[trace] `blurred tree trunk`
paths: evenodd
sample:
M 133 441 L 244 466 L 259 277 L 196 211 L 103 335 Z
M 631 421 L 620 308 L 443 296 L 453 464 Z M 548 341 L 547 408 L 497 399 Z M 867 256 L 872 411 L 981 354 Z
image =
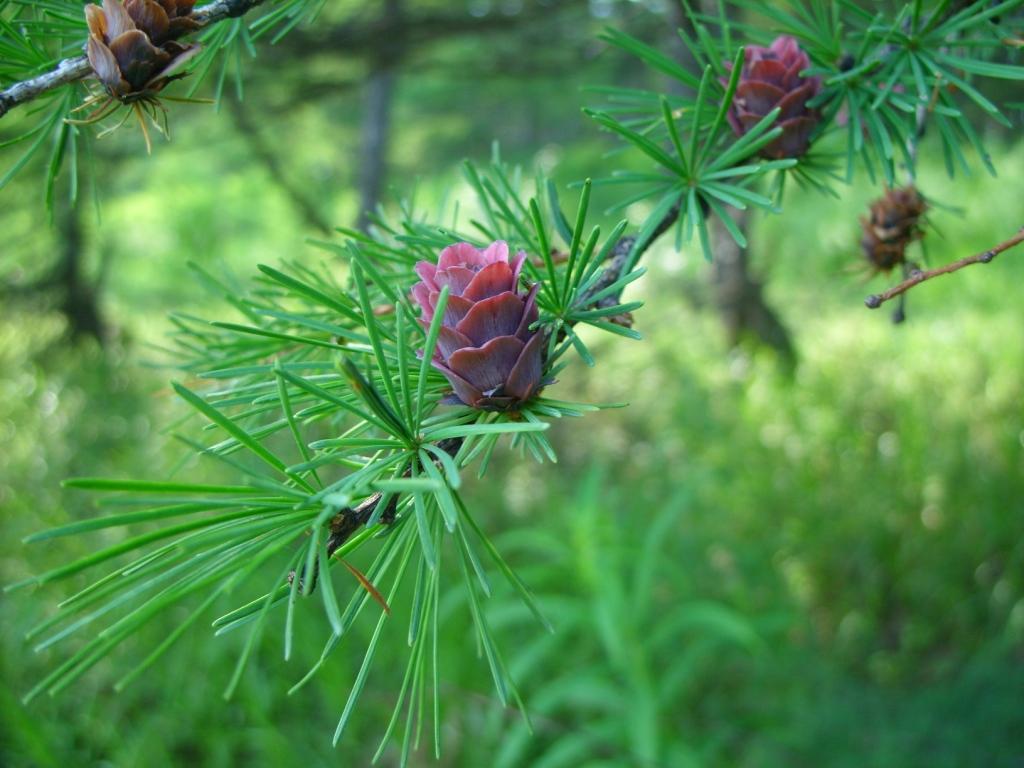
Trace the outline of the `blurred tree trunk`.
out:
M 717 309 L 726 331 L 728 345 L 735 348 L 746 338 L 752 338 L 774 349 L 788 362 L 795 362 L 795 351 L 788 331 L 764 299 L 762 284 L 752 275 L 749 266 L 749 251 L 738 246 L 718 216 L 710 216 L 709 220 L 711 225 L 713 259 L 711 280 Z M 732 208 L 726 209 L 742 232 L 747 232 L 748 212 Z
M 404 53 L 404 43 L 400 34 L 402 11 L 402 0 L 384 0 L 384 9 L 380 24 L 383 33 L 378 47 L 370 57 L 370 72 L 367 82 L 365 110 L 360 149 L 358 183 L 360 210 L 357 225 L 359 229 L 365 231 L 369 225 L 369 217 L 379 203 L 385 180 L 392 104 L 396 77 L 395 70 Z
M 286 196 L 297 211 L 309 225 L 326 234 L 331 232 L 332 228 L 314 201 L 300 185 L 293 182 L 286 171 L 274 146 L 265 140 L 260 131 L 258 124 L 253 119 L 246 104 L 238 99 L 226 99 L 236 128 L 246 142 L 253 156 L 263 165 L 272 181 Z
M 748 251 L 738 247 L 717 216 L 709 216 L 709 222 L 713 240 L 713 258 L 711 284 L 716 306 L 727 335 L 728 344 L 733 348 L 746 338 L 751 338 L 774 349 L 790 363 L 795 362 L 795 351 L 788 331 L 764 299 L 762 285 L 751 272 Z M 695 68 L 695 62 L 677 33 L 677 29 L 689 36 L 695 36 L 694 28 L 681 3 L 671 1 L 668 6 L 672 30 L 670 45 L 679 60 L 688 67 Z M 747 211 L 729 209 L 739 229 L 747 237 L 749 229 Z M 718 4 L 712 0 L 702 0 L 701 9 L 705 14 L 718 15 Z M 676 91 L 685 90 L 677 85 Z
M 87 282 L 82 267 L 84 252 L 84 238 L 82 227 L 80 207 L 69 203 L 63 206 L 58 218 L 59 260 L 48 282 L 58 293 L 58 308 L 68 321 L 68 332 L 75 341 L 90 336 L 101 342 L 105 341 L 106 327 L 99 310 L 97 293 L 94 286 Z

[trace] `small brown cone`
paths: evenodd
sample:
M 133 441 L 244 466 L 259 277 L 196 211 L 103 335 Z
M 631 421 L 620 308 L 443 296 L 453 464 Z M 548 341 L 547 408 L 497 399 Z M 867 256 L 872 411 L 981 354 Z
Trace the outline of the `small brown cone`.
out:
M 876 270 L 887 272 L 904 263 L 907 246 L 924 235 L 920 220 L 927 209 L 927 203 L 914 186 L 887 190 L 883 196 L 871 203 L 868 217 L 861 217 L 862 235 L 861 246 L 866 258 Z

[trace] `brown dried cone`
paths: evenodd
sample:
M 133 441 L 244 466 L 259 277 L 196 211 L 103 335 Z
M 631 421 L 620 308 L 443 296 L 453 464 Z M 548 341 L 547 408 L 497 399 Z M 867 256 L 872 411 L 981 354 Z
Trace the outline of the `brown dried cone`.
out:
M 174 38 L 200 27 L 199 23 L 191 16 L 194 0 L 102 0 L 102 7 L 94 4 L 87 5 L 84 10 L 89 30 L 87 57 L 105 92 L 91 96 L 76 111 L 92 107 L 97 108 L 84 119 L 67 122 L 86 124 L 97 122 L 111 115 L 123 104 L 130 107 L 123 120 L 104 134 L 121 126 L 133 113 L 137 117 L 149 151 L 150 141 L 146 123 L 146 115 L 158 130 L 166 134 L 166 113 L 157 95 L 171 82 L 183 76 L 174 72 L 199 51 L 199 46 L 179 44 Z M 163 126 L 157 121 L 158 109 L 163 113 Z
M 920 221 L 927 209 L 927 204 L 914 185 L 902 188 L 890 189 L 880 198 L 871 203 L 868 216 L 860 219 L 863 231 L 861 246 L 868 261 L 879 271 L 888 272 L 897 266 L 905 263 L 905 253 L 908 245 L 924 236 Z
M 103 0 L 102 8 L 92 3 L 84 8 L 90 34 L 87 45 L 87 55 L 91 66 L 110 95 L 125 103 L 151 97 L 175 77 L 170 73 L 199 50 L 196 46 L 178 44 L 173 38 L 199 26 L 190 16 L 194 0 L 128 0 L 124 4 L 119 0 Z

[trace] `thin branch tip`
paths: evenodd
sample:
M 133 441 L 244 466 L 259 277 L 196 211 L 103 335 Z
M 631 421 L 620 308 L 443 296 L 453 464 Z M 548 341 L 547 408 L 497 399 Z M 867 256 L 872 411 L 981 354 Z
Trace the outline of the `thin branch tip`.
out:
M 936 277 L 952 273 L 972 264 L 986 264 L 991 262 L 1000 254 L 1024 242 L 1024 227 L 1020 227 L 1014 236 L 985 251 L 971 255 L 937 268 L 928 270 L 912 269 L 903 281 L 881 293 L 868 296 L 865 300 L 865 305 L 870 309 L 876 309 L 889 300 L 901 296 L 917 285 Z

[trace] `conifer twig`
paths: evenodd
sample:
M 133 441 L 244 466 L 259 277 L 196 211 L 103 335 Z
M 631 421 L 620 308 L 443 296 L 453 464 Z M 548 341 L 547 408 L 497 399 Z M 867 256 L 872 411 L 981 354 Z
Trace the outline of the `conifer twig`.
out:
M 327 554 L 330 558 L 355 532 L 372 518 L 384 495 L 378 492 L 372 495 L 355 507 L 344 507 L 329 522 L 331 533 L 327 543 Z M 637 236 L 631 235 L 621 237 L 610 253 L 610 262 L 595 285 L 581 300 L 582 307 L 591 302 L 589 297 L 620 279 L 635 247 Z M 649 236 L 638 248 L 637 259 L 662 234 L 669 229 L 678 217 L 681 208 L 677 205 L 668 211 Z M 462 438 L 441 440 L 437 446 L 453 457 L 462 445 Z M 396 499 L 392 498 L 387 509 L 379 516 L 381 522 L 387 524 L 393 521 Z M 605 297 L 598 302 L 603 306 L 611 306 L 619 301 L 618 297 Z M 295 578 L 294 571 L 288 578 Z
M 937 268 L 928 270 L 913 270 L 905 280 L 880 294 L 869 295 L 865 300 L 865 305 L 870 309 L 876 309 L 886 302 L 903 294 L 915 286 L 932 278 L 957 271 L 972 264 L 981 263 L 989 263 L 999 254 L 1019 244 L 1024 241 L 1024 227 L 1021 227 L 1014 236 L 1002 242 L 990 249 L 958 260 Z
M 376 492 L 355 507 L 344 507 L 329 521 L 330 535 L 326 544 L 328 559 L 361 527 L 370 521 L 383 497 L 382 493 Z M 438 447 L 453 457 L 457 454 L 463 442 L 462 438 L 452 438 L 439 441 Z M 380 521 L 385 524 L 393 522 L 397 504 L 397 497 L 392 497 L 388 505 L 379 517 Z M 408 470 L 404 476 L 410 475 Z
M 620 237 L 610 254 L 609 264 L 592 288 L 582 295 L 578 303 L 580 307 L 585 307 L 592 302 L 592 297 L 621 278 L 628 264 L 637 239 L 635 235 Z M 670 208 L 645 242 L 641 244 L 638 250 L 637 257 L 648 249 L 651 244 L 675 223 L 680 213 L 680 207 L 678 203 Z M 597 303 L 601 306 L 613 306 L 619 302 L 619 295 L 605 296 Z
M 35 99 L 47 92 L 86 77 L 92 73 L 92 69 L 85 55 L 61 60 L 53 70 L 29 79 L 14 83 L 0 92 L 0 117 L 4 116 L 11 108 Z M 191 17 L 205 27 L 228 18 L 240 17 L 253 8 L 260 4 L 265 0 L 215 0 L 195 10 Z

